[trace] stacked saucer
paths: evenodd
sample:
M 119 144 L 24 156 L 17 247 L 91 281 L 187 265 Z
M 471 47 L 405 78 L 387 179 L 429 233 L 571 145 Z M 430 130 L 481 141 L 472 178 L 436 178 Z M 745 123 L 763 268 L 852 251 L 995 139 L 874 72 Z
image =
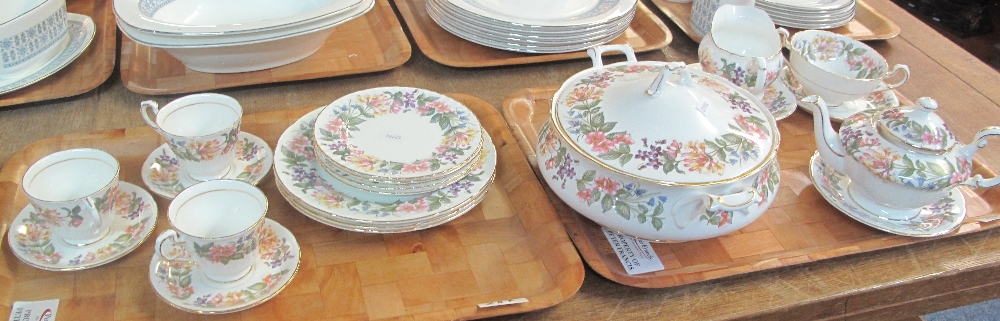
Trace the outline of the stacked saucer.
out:
M 293 207 L 312 219 L 331 226 L 353 231 L 377 233 L 396 233 L 424 229 L 443 224 L 468 212 L 481 201 L 492 184 L 496 163 L 496 151 L 491 139 L 471 112 L 460 103 L 437 93 L 415 88 L 387 87 L 356 92 L 336 100 L 330 105 L 305 115 L 283 133 L 275 150 L 283 156 L 275 160 L 278 189 Z
M 427 0 L 426 7 L 429 16 L 445 30 L 471 42 L 498 49 L 531 53 L 556 53 L 578 51 L 609 42 L 622 34 L 629 25 L 635 13 L 636 0 L 569 0 L 547 1 L 499 1 L 477 0 Z
M 856 0 L 761 0 L 756 2 L 756 7 L 766 11 L 776 25 L 804 29 L 830 29 L 845 25 L 855 17 Z

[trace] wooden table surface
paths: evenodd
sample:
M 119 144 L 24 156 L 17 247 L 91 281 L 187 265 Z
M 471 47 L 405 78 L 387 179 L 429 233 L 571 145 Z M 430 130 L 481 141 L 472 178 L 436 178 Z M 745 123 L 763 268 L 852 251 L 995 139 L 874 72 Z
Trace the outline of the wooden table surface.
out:
M 987 231 L 903 247 L 664 289 L 636 289 L 613 283 L 588 270 L 584 283 L 578 293 L 559 305 L 544 310 L 497 319 L 558 320 L 635 319 L 706 320 L 736 319 L 741 320 L 795 320 L 914 319 L 919 315 L 1000 296 L 1000 232 Z M 505 96 L 523 88 L 556 85 L 590 65 L 589 59 L 520 66 L 467 69 L 447 67 L 429 60 L 415 48 L 411 59 L 399 68 L 371 74 L 219 90 L 215 91 L 238 99 L 247 114 L 268 111 L 324 105 L 352 91 L 381 86 L 414 86 L 440 92 L 456 92 L 477 96 L 499 109 Z M 869 43 L 892 63 L 908 64 L 914 76 L 898 90 L 911 99 L 928 95 L 939 101 L 941 115 L 964 143 L 970 141 L 973 134 L 985 126 L 1000 125 L 1000 74 L 887 0 L 871 0 L 869 5 L 894 20 L 903 30 L 897 38 Z M 36 140 L 62 134 L 118 128 L 146 126 L 138 112 L 139 101 L 154 99 L 163 104 L 182 95 L 148 96 L 127 91 L 117 72 L 96 90 L 74 97 L 9 107 L 0 111 L 0 162 L 5 162 L 13 153 Z M 675 36 L 672 43 L 661 51 L 637 55 L 639 59 L 696 62 L 697 45 L 661 14 Z M 994 140 L 978 156 L 989 168 L 1000 169 L 1000 141 Z

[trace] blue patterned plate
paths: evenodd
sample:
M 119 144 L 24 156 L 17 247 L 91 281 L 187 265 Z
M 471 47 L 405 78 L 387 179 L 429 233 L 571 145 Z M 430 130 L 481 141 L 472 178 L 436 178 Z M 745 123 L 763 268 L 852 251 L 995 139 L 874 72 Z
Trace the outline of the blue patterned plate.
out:
M 83 51 L 87 48 L 93 39 L 96 33 L 96 28 L 94 22 L 90 17 L 78 14 L 67 13 L 67 26 L 70 39 L 66 47 L 52 59 L 46 63 L 39 69 L 21 78 L 5 83 L 0 83 L 0 94 L 4 94 L 33 84 L 59 71 L 68 65 L 81 55 Z

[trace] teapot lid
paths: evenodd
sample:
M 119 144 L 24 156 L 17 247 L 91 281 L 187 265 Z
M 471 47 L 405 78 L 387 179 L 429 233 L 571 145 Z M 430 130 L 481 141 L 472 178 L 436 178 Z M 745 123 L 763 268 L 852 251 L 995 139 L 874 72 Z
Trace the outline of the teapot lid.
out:
M 916 100 L 916 106 L 891 108 L 881 111 L 878 115 L 877 123 L 879 133 L 884 137 L 903 148 L 919 152 L 939 154 L 950 150 L 956 143 L 955 137 L 944 122 L 936 113 L 938 106 L 935 100 L 928 97 L 922 97 Z
M 553 99 L 552 120 L 555 129 L 570 145 L 584 156 L 608 169 L 630 177 L 663 185 L 700 185 L 721 183 L 744 177 L 766 165 L 776 152 L 779 138 L 775 122 L 760 100 L 722 78 L 678 63 L 646 62 L 623 62 L 589 69 L 568 79 Z

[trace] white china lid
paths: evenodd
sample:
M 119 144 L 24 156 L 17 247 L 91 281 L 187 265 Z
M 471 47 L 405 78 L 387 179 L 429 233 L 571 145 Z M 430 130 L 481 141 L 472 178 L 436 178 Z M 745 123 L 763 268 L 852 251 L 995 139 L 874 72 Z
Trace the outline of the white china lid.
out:
M 938 153 L 950 150 L 956 144 L 956 138 L 936 112 L 938 106 L 935 100 L 928 97 L 923 97 L 916 100 L 916 106 L 910 107 L 899 107 L 887 109 L 880 112 L 878 116 L 878 129 L 882 136 L 888 138 L 890 142 L 904 144 L 898 147 L 906 149 L 914 148 L 922 152 Z
M 553 101 L 552 115 L 556 129 L 573 148 L 591 160 L 621 174 L 666 185 L 676 184 L 689 185 L 721 183 L 744 177 L 762 167 L 776 152 L 779 139 L 775 121 L 757 98 L 719 77 L 676 63 L 665 65 L 660 62 L 624 62 L 590 69 L 575 75 L 565 82 Z
M 383 179 L 410 179 L 436 177 L 451 174 L 473 160 L 474 152 L 482 147 L 482 128 L 476 116 L 466 107 L 457 101 L 440 94 L 423 89 L 403 87 L 384 87 L 359 91 L 339 98 L 321 111 L 316 121 L 314 134 L 319 153 L 355 176 Z

